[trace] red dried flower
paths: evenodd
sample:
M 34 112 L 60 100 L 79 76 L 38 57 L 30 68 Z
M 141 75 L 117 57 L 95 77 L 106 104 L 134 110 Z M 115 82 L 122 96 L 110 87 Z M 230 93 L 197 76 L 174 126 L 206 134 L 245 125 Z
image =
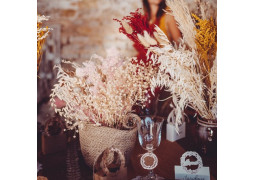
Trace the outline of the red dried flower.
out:
M 138 8 L 135 12 L 131 12 L 129 16 L 126 16 L 121 19 L 126 22 L 132 29 L 133 30 L 131 34 L 129 34 L 123 26 L 123 22 L 117 19 L 113 19 L 120 23 L 120 25 L 119 32 L 125 34 L 130 40 L 134 42 L 134 48 L 138 51 L 138 55 L 137 56 L 138 62 L 134 62 L 133 60 L 133 63 L 136 63 L 141 64 L 141 66 L 144 62 L 145 66 L 149 63 L 152 63 L 152 61 L 146 57 L 147 51 L 147 50 L 140 42 L 137 36 L 139 34 L 144 35 L 144 31 L 147 31 L 150 36 L 153 37 L 154 37 L 153 32 L 155 31 L 154 27 L 155 27 L 152 23 L 151 26 L 148 22 L 148 16 L 143 15 L 138 11 L 142 8 Z M 142 64 L 140 62 L 140 61 L 144 61 L 143 62 Z
M 140 41 L 138 38 L 138 34 L 143 35 L 144 35 L 144 31 L 147 31 L 149 35 L 153 38 L 155 38 L 153 34 L 154 31 L 155 33 L 155 25 L 153 24 L 149 24 L 148 21 L 148 17 L 147 15 L 143 15 L 138 11 L 142 8 L 138 8 L 135 12 L 131 12 L 130 15 L 126 16 L 122 18 L 122 21 L 115 19 L 114 20 L 120 23 L 120 25 L 119 32 L 122 33 L 128 37 L 134 44 L 133 43 L 134 48 L 138 51 L 137 60 L 138 61 L 132 61 L 133 64 L 138 64 L 142 66 L 148 67 L 151 63 L 152 65 L 152 60 L 146 56 L 148 50 L 147 49 Z M 155 96 L 154 97 L 150 89 L 148 89 L 148 93 L 147 95 L 149 98 L 147 102 L 145 104 L 146 108 L 151 109 L 152 107 L 152 103 L 155 102 L 155 99 L 161 91 L 160 88 L 156 88 L 154 92 Z M 153 66 L 153 67 L 157 68 L 158 64 Z M 128 30 L 125 26 L 129 25 Z M 126 23 L 124 24 L 123 25 L 123 20 Z M 131 31 L 130 27 L 131 28 L 133 29 Z

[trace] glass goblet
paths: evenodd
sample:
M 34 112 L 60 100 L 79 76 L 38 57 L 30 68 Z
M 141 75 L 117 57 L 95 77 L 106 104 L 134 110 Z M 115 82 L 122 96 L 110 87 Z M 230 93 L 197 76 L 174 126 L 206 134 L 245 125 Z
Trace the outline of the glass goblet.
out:
M 157 179 L 157 175 L 153 174 L 153 169 L 157 166 L 158 162 L 158 158 L 157 157 L 153 152 L 160 144 L 161 140 L 161 132 L 164 119 L 162 117 L 154 116 L 140 116 L 141 120 L 137 123 L 138 129 L 138 136 L 139 142 L 143 149 L 147 150 L 148 152 L 144 154 L 143 155 L 140 160 L 140 162 L 143 168 L 149 170 L 149 174 L 144 178 L 146 179 Z M 152 165 L 146 165 L 145 162 L 146 156 L 148 159 L 148 157 L 153 159 L 153 161 Z

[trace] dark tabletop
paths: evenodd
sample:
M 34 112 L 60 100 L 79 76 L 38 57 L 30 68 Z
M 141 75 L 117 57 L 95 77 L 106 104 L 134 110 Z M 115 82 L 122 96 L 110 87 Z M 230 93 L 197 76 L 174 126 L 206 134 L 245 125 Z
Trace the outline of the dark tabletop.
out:
M 217 179 L 217 139 L 214 139 L 212 143 L 208 144 L 208 149 L 207 154 L 202 154 L 200 144 L 196 140 L 196 131 L 195 133 L 196 125 L 193 121 L 187 124 L 186 138 L 173 142 L 166 140 L 166 125 L 164 124 L 162 132 L 162 140 L 160 145 L 154 152 L 158 158 L 158 165 L 154 171 L 158 175 L 167 179 L 174 179 L 174 165 L 180 165 L 180 158 L 184 152 L 189 151 L 195 151 L 199 153 L 202 158 L 204 166 L 209 166 L 210 170 L 211 180 Z M 45 176 L 50 180 L 54 180 L 77 179 L 88 180 L 93 179 L 93 172 L 85 163 L 82 156 L 80 151 L 79 138 L 72 139 L 71 135 L 68 139 L 67 147 L 65 150 L 51 154 L 43 155 L 41 151 L 41 144 L 40 132 L 38 135 L 38 160 L 42 165 L 42 169 L 36 174 L 39 176 Z M 130 161 L 128 165 L 128 179 L 131 179 L 137 176 L 147 175 L 148 171 L 143 169 L 140 163 L 140 158 L 146 151 L 141 148 L 137 138 L 132 154 Z

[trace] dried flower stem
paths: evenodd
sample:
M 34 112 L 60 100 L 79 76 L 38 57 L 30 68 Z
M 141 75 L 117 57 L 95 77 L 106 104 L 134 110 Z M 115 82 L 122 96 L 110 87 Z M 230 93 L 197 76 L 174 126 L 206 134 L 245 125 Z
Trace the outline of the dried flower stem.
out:
M 51 97 L 51 104 L 60 115 L 65 117 L 67 123 L 70 124 L 69 129 L 73 128 L 78 125 L 83 121 L 87 123 L 93 123 L 110 127 L 121 129 L 125 126 L 125 117 L 132 110 L 132 106 L 139 102 L 142 104 L 148 99 L 145 96 L 147 90 L 150 86 L 149 82 L 155 72 L 152 66 L 145 68 L 136 64 L 130 63 L 135 59 L 123 59 L 116 57 L 109 56 L 105 59 L 99 56 L 95 55 L 88 61 L 83 63 L 83 67 L 73 63 L 64 61 L 64 63 L 70 63 L 75 69 L 75 73 L 68 73 L 60 66 L 55 66 L 58 70 L 57 79 L 58 77 L 58 83 L 53 86 Z M 66 102 L 66 107 L 59 109 L 55 104 L 55 98 L 57 97 Z M 100 63 L 95 63 L 97 59 Z

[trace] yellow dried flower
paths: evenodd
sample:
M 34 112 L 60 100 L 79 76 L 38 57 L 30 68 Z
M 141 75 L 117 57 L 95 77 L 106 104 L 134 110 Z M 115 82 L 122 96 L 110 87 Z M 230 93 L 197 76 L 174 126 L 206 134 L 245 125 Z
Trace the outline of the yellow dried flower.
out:
M 47 17 L 38 15 L 37 18 L 37 70 L 38 72 L 42 56 L 42 49 L 43 45 L 45 42 L 45 38 L 46 38 L 48 34 L 50 29 L 46 26 L 45 28 L 41 27 L 43 19 L 44 20 L 48 20 Z
M 200 19 L 197 15 L 193 14 L 192 15 L 195 19 L 197 21 L 196 26 L 197 26 L 196 31 L 196 35 L 195 40 L 197 48 L 197 51 L 200 56 L 200 64 L 203 70 L 203 74 L 206 75 L 211 72 L 210 71 L 212 66 L 213 66 L 213 62 L 215 58 L 217 49 L 217 27 L 214 23 L 214 21 L 212 17 L 209 19 Z M 211 83 L 207 77 L 206 84 L 208 85 Z
M 196 30 L 197 34 L 196 35 L 196 40 L 197 50 L 203 60 L 205 61 L 207 70 L 211 70 L 210 69 L 213 63 L 208 61 L 215 59 L 215 57 L 217 49 L 217 27 L 214 23 L 214 22 L 213 18 L 203 20 L 194 14 L 191 15 L 196 19 L 197 23 L 196 24 L 197 27 Z

